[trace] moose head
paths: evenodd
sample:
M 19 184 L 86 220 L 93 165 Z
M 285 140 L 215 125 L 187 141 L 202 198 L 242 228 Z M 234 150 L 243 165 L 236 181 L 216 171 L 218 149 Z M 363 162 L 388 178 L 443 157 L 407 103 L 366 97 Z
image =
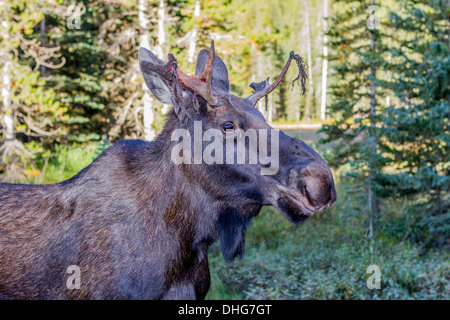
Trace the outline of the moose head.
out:
M 332 173 L 324 160 L 311 148 L 301 140 L 290 137 L 279 131 L 272 128 L 255 106 L 257 102 L 275 89 L 287 72 L 292 60 L 296 60 L 304 91 L 305 75 L 301 58 L 292 52 L 280 76 L 270 85 L 269 78 L 262 82 L 250 85 L 254 90 L 253 94 L 245 98 L 237 97 L 231 93 L 227 69 L 222 59 L 215 54 L 213 41 L 210 50 L 203 49 L 199 54 L 194 77 L 187 75 L 178 67 L 176 59 L 170 53 L 167 64 L 142 47 L 139 52 L 139 61 L 146 84 L 156 98 L 163 103 L 173 105 L 163 132 L 157 139 L 160 143 L 164 140 L 172 149 L 172 161 L 176 163 L 179 170 L 192 181 L 200 185 L 210 198 L 217 200 L 219 231 L 223 254 L 227 261 L 243 254 L 246 223 L 259 213 L 262 206 L 269 205 L 276 207 L 290 222 L 299 223 L 310 217 L 314 211 L 326 209 L 336 201 L 336 193 Z

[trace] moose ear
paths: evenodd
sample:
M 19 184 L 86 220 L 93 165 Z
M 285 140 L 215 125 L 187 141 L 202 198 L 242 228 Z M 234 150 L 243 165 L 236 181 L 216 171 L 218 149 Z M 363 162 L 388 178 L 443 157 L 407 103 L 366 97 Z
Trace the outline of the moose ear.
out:
M 143 66 L 144 62 L 150 62 L 157 65 L 164 65 L 164 62 L 159 59 L 148 50 L 144 48 L 139 49 L 138 57 L 141 70 L 146 84 L 156 98 L 160 101 L 165 104 L 173 104 L 172 99 L 172 94 L 168 86 L 167 81 L 163 79 L 156 73 Z
M 244 253 L 245 247 L 245 235 L 247 226 L 247 222 L 243 218 L 235 209 L 231 208 L 227 208 L 219 214 L 218 221 L 218 226 L 219 234 L 221 242 L 221 248 L 223 256 L 226 262 L 230 262 L 237 257 L 242 257 Z
M 211 81 L 211 85 L 217 89 L 221 89 L 221 90 L 229 93 L 230 87 L 227 68 L 222 60 L 219 56 L 215 55 L 214 60 Z M 197 59 L 195 75 L 199 75 L 203 70 L 207 62 L 209 57 L 210 51 L 206 49 L 200 51 Z

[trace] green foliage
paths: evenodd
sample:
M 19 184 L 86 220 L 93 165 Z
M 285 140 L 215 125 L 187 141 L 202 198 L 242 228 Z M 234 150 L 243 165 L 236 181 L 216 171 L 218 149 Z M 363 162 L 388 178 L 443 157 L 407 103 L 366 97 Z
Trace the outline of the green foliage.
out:
M 448 36 L 448 17 L 446 10 L 448 3 L 440 1 L 423 2 L 419 1 L 407 1 L 401 11 L 392 14 L 393 25 L 401 32 L 407 34 L 398 47 L 391 50 L 393 59 L 391 67 L 393 78 L 389 85 L 399 102 L 388 107 L 383 116 L 383 125 L 380 130 L 379 135 L 386 160 L 385 165 L 390 167 L 377 175 L 379 185 L 384 187 L 378 192 L 382 196 L 408 197 L 412 202 L 408 209 L 409 227 L 413 238 L 425 244 L 442 246 L 450 232 L 450 179 L 449 170 L 450 166 L 449 143 L 450 132 L 448 126 L 450 115 L 450 48 Z M 426 229 L 433 237 L 426 236 Z M 417 29 L 424 24 L 427 28 Z
M 373 81 L 378 88 L 376 82 L 381 76 L 380 71 L 372 71 L 372 67 L 377 68 L 382 62 L 383 53 L 382 36 L 380 29 L 369 30 L 366 25 L 368 16 L 365 10 L 371 5 L 370 1 L 344 1 L 335 1 L 336 10 L 331 19 L 331 25 L 328 32 L 330 39 L 331 52 L 329 58 L 332 65 L 331 103 L 328 107 L 329 113 L 333 115 L 333 123 L 323 125 L 322 131 L 328 135 L 322 142 L 338 141 L 339 145 L 331 162 L 332 165 L 338 166 L 348 162 L 360 160 L 367 164 L 368 152 L 368 141 L 369 131 L 373 130 L 371 123 L 377 121 L 381 112 L 379 104 L 371 116 L 370 105 L 371 93 L 370 89 Z M 382 92 L 377 92 L 377 100 L 383 96 Z M 374 48 L 370 48 L 373 41 Z
M 56 100 L 56 91 L 47 86 L 46 80 L 42 78 L 36 66 L 36 62 L 40 57 L 41 44 L 31 40 L 34 31 L 33 27 L 44 18 L 42 11 L 48 7 L 48 3 L 42 4 L 38 1 L 27 1 L 17 0 L 3 3 L 0 9 L 0 19 L 2 23 L 0 29 L 0 73 L 2 80 L 0 85 L 2 93 L 2 108 L 0 113 L 2 129 L 2 140 L 11 135 L 13 141 L 5 141 L 1 148 L 2 160 L 0 172 L 8 171 L 7 175 L 18 177 L 23 168 L 22 164 L 30 160 L 33 150 L 24 148 L 22 143 L 27 143 L 34 146 L 34 149 L 39 149 L 53 142 L 65 133 L 64 128 L 60 126 L 60 120 L 66 116 L 67 109 Z M 10 116 L 13 124 L 8 130 L 5 117 Z M 28 153 L 26 157 L 22 152 Z
M 119 11 L 119 6 L 112 4 L 105 4 L 100 2 L 87 0 L 77 3 L 86 7 L 86 12 L 82 15 L 80 29 L 71 29 L 66 26 L 66 19 L 55 13 L 51 13 L 46 16 L 46 23 L 47 31 L 45 36 L 37 35 L 40 39 L 45 41 L 48 45 L 57 45 L 61 47 L 61 53 L 66 59 L 65 65 L 54 71 L 47 71 L 49 78 L 49 84 L 57 93 L 57 99 L 63 106 L 67 108 L 69 117 L 61 119 L 68 131 L 64 139 L 70 142 L 98 141 L 110 127 L 110 116 L 117 104 L 113 101 L 108 101 L 108 89 L 119 72 L 119 66 L 111 67 L 112 60 L 107 53 L 109 48 L 106 37 L 101 33 L 100 26 Z M 67 5 L 71 2 L 67 1 Z
M 95 158 L 99 156 L 101 152 L 111 145 L 105 141 L 83 144 L 74 143 L 69 146 L 61 144 L 55 145 L 55 149 L 51 151 L 42 149 L 35 141 L 26 144 L 27 149 L 34 153 L 34 159 L 30 159 L 23 155 L 21 161 L 23 167 L 20 174 L 8 172 L 1 179 L 13 183 L 19 183 L 42 184 L 57 183 L 63 181 L 72 177 L 92 162 Z
M 99 143 L 84 144 L 77 144 L 75 143 L 70 147 L 63 145 L 57 145 L 54 152 L 48 156 L 40 159 L 37 163 L 37 168 L 40 169 L 40 174 L 35 177 L 34 183 L 56 183 L 71 178 L 88 165 L 104 150 L 107 145 L 103 142 Z

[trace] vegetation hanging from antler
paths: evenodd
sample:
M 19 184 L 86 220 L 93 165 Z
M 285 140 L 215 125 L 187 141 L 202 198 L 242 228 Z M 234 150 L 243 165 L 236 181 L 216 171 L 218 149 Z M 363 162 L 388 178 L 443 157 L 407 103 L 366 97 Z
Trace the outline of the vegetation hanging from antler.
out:
M 291 82 L 292 84 L 292 90 L 294 87 L 295 82 L 299 83 L 300 82 L 302 90 L 302 95 L 304 95 L 306 91 L 305 83 L 308 78 L 308 76 L 305 69 L 309 67 L 307 65 L 299 55 L 295 55 L 293 59 L 295 59 L 299 70 L 297 77 Z
M 293 86 L 295 82 L 301 81 L 302 93 L 303 95 L 306 92 L 305 83 L 308 77 L 305 70 L 306 64 L 303 60 L 300 55 L 293 53 L 295 52 L 291 50 L 289 58 L 286 64 L 278 78 L 271 84 L 269 86 L 269 78 L 259 83 L 253 83 L 249 86 L 254 90 L 252 95 L 247 98 L 255 104 L 262 98 L 266 96 L 274 90 L 281 82 L 288 70 L 292 61 L 295 60 L 297 64 L 299 72 L 296 78 L 292 82 Z

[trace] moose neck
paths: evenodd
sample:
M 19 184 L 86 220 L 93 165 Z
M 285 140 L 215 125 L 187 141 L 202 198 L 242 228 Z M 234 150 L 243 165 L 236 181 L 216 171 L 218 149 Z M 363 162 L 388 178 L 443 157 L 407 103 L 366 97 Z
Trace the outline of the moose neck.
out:
M 146 151 L 141 159 L 144 163 L 139 167 L 146 168 L 144 164 L 150 158 L 152 163 L 152 170 L 147 171 L 148 180 L 145 184 L 152 185 L 152 189 L 149 195 L 149 201 L 158 212 L 152 212 L 161 217 L 164 224 L 177 235 L 179 239 L 183 238 L 185 249 L 192 248 L 205 241 L 210 243 L 217 238 L 217 221 L 219 213 L 219 202 L 214 199 L 205 188 L 202 178 L 195 170 L 196 165 L 175 164 L 171 159 L 172 148 L 177 143 L 171 140 L 172 132 L 179 127 L 179 121 L 172 109 L 169 114 L 164 128 L 155 141 L 149 144 Z M 159 185 L 154 185 L 157 180 Z

